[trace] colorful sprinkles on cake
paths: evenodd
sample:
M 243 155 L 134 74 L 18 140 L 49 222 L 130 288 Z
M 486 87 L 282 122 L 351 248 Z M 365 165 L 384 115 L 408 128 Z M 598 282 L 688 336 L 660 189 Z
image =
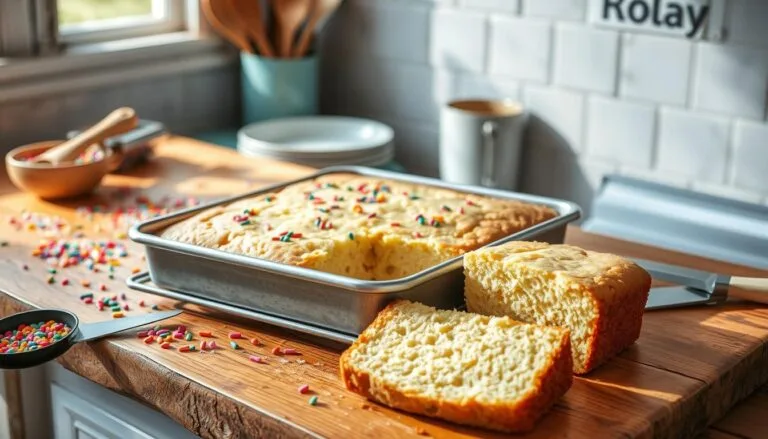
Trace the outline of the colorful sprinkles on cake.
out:
M 0 354 L 14 354 L 32 351 L 47 347 L 59 341 L 67 336 L 72 330 L 66 323 L 53 320 L 49 321 L 29 324 L 21 324 L 14 330 L 7 330 L 0 339 Z

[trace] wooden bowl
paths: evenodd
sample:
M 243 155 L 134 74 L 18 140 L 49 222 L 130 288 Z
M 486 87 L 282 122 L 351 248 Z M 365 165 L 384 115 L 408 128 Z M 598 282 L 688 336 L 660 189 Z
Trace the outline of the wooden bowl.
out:
M 59 144 L 64 141 L 58 140 L 34 143 L 15 148 L 6 155 L 6 168 L 11 181 L 18 188 L 35 194 L 44 199 L 52 199 L 67 198 L 90 193 L 99 185 L 104 175 L 114 170 L 119 164 L 119 156 L 107 150 L 103 159 L 95 162 L 78 164 L 73 162 L 56 165 L 32 162 L 27 160 Z

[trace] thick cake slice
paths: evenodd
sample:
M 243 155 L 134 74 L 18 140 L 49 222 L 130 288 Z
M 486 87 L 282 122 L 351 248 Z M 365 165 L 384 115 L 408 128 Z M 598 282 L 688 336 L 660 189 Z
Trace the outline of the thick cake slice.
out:
M 578 374 L 587 373 L 632 343 L 639 337 L 644 309 L 651 283 L 649 274 L 633 262 L 615 255 L 586 251 L 576 247 L 535 242 L 513 242 L 499 246 L 481 249 L 465 255 L 465 295 L 468 311 L 498 316 L 506 315 L 523 322 L 566 327 L 570 330 L 574 370 Z
M 511 432 L 527 431 L 568 389 L 572 382 L 572 364 L 568 331 L 561 328 L 536 326 L 517 322 L 507 317 L 491 317 L 456 311 L 439 311 L 422 304 L 401 300 L 388 305 L 340 358 L 340 374 L 347 388 L 380 403 L 410 412 L 440 418 L 458 423 Z

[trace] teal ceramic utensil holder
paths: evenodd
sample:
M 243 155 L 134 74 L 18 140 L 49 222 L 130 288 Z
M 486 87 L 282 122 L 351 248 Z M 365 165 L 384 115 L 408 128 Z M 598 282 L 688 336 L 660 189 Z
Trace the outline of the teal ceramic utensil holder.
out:
M 315 115 L 318 110 L 317 95 L 318 70 L 317 57 L 313 55 L 304 58 L 296 59 L 265 58 L 254 54 L 240 53 L 241 65 L 242 111 L 243 125 L 264 120 L 289 116 Z

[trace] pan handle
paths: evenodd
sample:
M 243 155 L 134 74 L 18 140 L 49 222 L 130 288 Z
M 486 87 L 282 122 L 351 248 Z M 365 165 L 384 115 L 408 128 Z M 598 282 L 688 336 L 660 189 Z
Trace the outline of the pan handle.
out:
M 729 296 L 758 303 L 768 304 L 768 278 L 764 278 L 742 277 L 732 276 L 729 282 L 729 286 L 736 289 L 729 290 Z

